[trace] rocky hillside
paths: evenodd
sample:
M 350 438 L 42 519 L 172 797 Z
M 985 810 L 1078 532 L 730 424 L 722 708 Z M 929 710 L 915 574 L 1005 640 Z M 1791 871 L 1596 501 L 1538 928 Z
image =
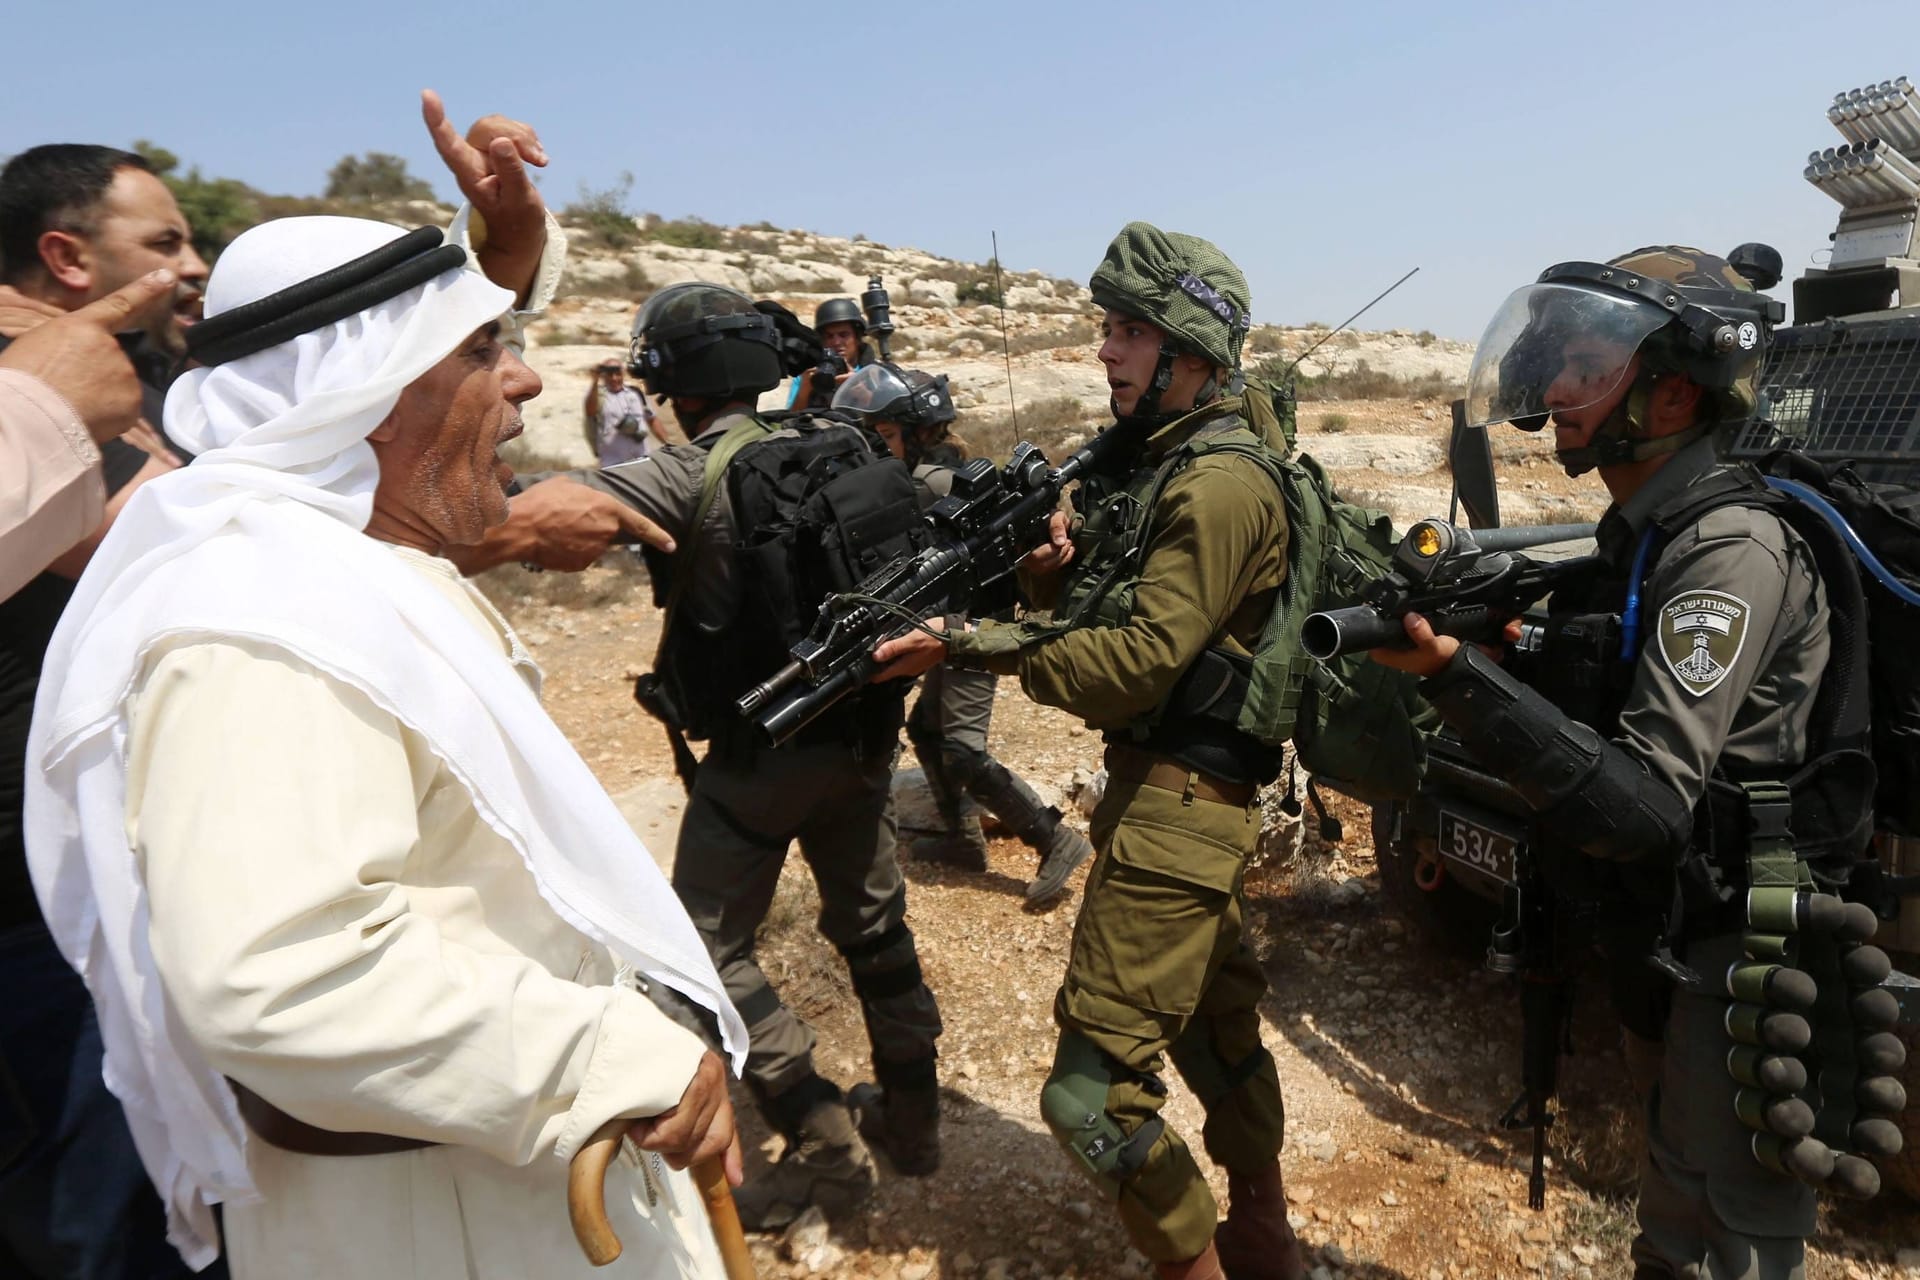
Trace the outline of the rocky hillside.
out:
M 587 459 L 579 412 L 590 368 L 606 356 L 625 353 L 634 307 L 651 291 L 680 281 L 708 280 L 781 301 L 806 319 L 828 297 L 859 295 L 870 275 L 881 275 L 893 298 L 895 358 L 949 375 L 963 418 L 961 431 L 990 436 L 1008 415 L 1007 369 L 992 266 L 940 258 L 919 250 L 766 227 L 725 228 L 689 222 L 648 225 L 639 241 L 615 249 L 591 224 L 570 228 L 574 251 L 561 298 L 532 332 L 531 361 L 547 381 L 548 392 L 529 409 L 526 451 L 533 456 L 578 463 Z M 1006 348 L 1012 352 L 1012 379 L 1024 429 L 1055 430 L 1055 442 L 1071 436 L 1077 420 L 1091 427 L 1108 397 L 1097 353 L 1097 317 L 1084 285 L 1036 272 L 1002 271 Z M 1325 383 L 1318 393 L 1408 401 L 1392 425 L 1433 439 L 1445 420 L 1445 399 L 1463 383 L 1473 348 L 1426 333 L 1348 331 L 1329 338 L 1299 365 L 1302 376 Z M 1360 469 L 1405 476 L 1430 472 L 1439 462 L 1438 444 L 1370 444 L 1355 436 L 1336 450 Z M 1328 338 L 1325 326 L 1257 326 L 1248 339 L 1249 362 L 1291 357 Z M 1307 423 L 1327 418 L 1335 406 L 1323 400 L 1302 413 Z M 784 388 L 767 399 L 784 404 Z

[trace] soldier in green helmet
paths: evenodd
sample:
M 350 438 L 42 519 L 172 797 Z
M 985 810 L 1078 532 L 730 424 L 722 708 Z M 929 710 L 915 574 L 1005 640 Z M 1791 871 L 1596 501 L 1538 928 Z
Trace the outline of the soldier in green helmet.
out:
M 1031 698 L 1078 714 L 1105 736 L 1109 787 L 1091 822 L 1095 848 L 1065 980 L 1054 1002 L 1059 1048 L 1040 1100 L 1044 1119 L 1070 1155 L 1114 1201 L 1128 1236 L 1165 1277 L 1299 1277 L 1303 1259 L 1288 1224 L 1279 1163 L 1284 1114 L 1275 1064 L 1261 1042 L 1257 1006 L 1267 982 L 1243 935 L 1242 881 L 1260 826 L 1254 792 L 1280 772 L 1280 754 L 1234 727 L 1235 704 L 1215 678 L 1255 646 L 1285 578 L 1288 527 L 1273 479 L 1245 450 L 1265 447 L 1240 414 L 1240 351 L 1250 324 L 1248 286 L 1235 264 L 1210 242 L 1136 222 L 1121 230 L 1092 278 L 1115 425 L 1139 441 L 1131 471 L 1089 480 L 1026 562 L 1025 590 L 1052 618 L 974 628 L 941 641 L 914 631 L 875 651 L 897 676 L 937 664 L 1017 676 Z M 1231 1200 L 1224 1221 L 1188 1146 L 1161 1118 L 1168 1058 L 1207 1109 L 1203 1146 L 1228 1175 Z
M 1729 967 L 1742 963 L 1748 887 L 1762 880 L 1764 842 L 1791 831 L 1781 866 L 1788 885 L 1835 884 L 1865 842 L 1870 801 L 1827 729 L 1831 609 L 1816 553 L 1752 470 L 1720 461 L 1715 438 L 1750 418 L 1770 326 L 1782 313 L 1721 258 L 1689 247 L 1652 246 L 1604 263 L 1561 263 L 1513 295 L 1488 327 L 1468 378 L 1469 419 L 1537 430 L 1551 422 L 1557 454 L 1570 476 L 1596 470 L 1613 500 L 1599 526 L 1597 571 L 1553 595 L 1540 648 L 1496 654 L 1437 635 L 1418 614 L 1405 619 L 1412 648 L 1375 651 L 1376 660 L 1424 676 L 1422 692 L 1488 770 L 1508 780 L 1534 811 L 1543 868 L 1561 899 L 1591 904 L 1632 1067 L 1649 1099 L 1649 1150 L 1641 1173 L 1635 1276 L 1799 1277 L 1814 1218 L 1814 1192 L 1778 1162 L 1780 1131 L 1764 1131 L 1782 1112 L 1741 1116 L 1730 1055 L 1739 1022 Z

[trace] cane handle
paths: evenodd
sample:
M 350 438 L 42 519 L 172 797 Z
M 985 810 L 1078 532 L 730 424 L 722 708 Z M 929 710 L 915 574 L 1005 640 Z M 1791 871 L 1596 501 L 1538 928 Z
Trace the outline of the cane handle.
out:
M 602 1124 L 570 1161 L 568 1180 L 568 1211 L 575 1236 L 589 1262 L 596 1267 L 606 1266 L 621 1257 L 622 1245 L 612 1227 L 605 1209 L 605 1181 L 608 1168 L 618 1152 L 630 1120 L 617 1118 Z
M 593 1266 L 604 1267 L 620 1257 L 623 1249 L 605 1210 L 605 1176 L 632 1121 L 614 1118 L 601 1126 L 573 1157 L 568 1173 L 568 1209 L 573 1230 L 582 1251 Z M 712 1157 L 694 1163 L 692 1173 L 705 1206 L 727 1280 L 756 1280 L 756 1274 L 721 1158 Z

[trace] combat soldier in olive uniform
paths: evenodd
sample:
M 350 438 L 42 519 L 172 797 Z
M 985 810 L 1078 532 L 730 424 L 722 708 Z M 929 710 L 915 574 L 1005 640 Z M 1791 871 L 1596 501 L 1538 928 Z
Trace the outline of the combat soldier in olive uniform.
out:
M 1481 649 L 1436 635 L 1416 614 L 1406 620 L 1413 649 L 1375 651 L 1377 660 L 1426 676 L 1422 690 L 1487 769 L 1509 779 L 1537 812 L 1549 874 L 1562 893 L 1595 900 L 1632 1062 L 1649 1087 L 1649 1153 L 1642 1170 L 1634 1259 L 1638 1276 L 1799 1277 L 1815 1211 L 1811 1189 L 1755 1160 L 1754 1133 L 1736 1117 L 1723 977 L 1741 953 L 1747 846 L 1723 833 L 1751 828 L 1729 804 L 1742 783 L 1790 779 L 1808 758 L 1812 717 L 1829 653 L 1829 610 L 1811 548 L 1781 517 L 1738 501 L 1759 477 L 1716 460 L 1714 435 L 1751 415 L 1768 325 L 1779 313 L 1722 259 L 1687 248 L 1657 247 L 1602 264 L 1562 263 L 1513 296 L 1488 328 L 1469 377 L 1469 418 L 1537 430 L 1551 418 L 1558 455 L 1571 476 L 1596 468 L 1614 500 L 1598 528 L 1603 569 L 1591 583 L 1555 594 L 1542 652 L 1516 655 L 1512 675 Z M 1655 961 L 1673 973 L 1683 964 L 1705 980 L 1680 987 L 1659 977 Z
M 885 1147 L 902 1173 L 929 1174 L 939 1162 L 935 1041 L 942 1027 L 905 920 L 905 885 L 897 864 L 890 801 L 891 766 L 902 718 L 901 692 L 883 689 L 847 701 L 780 748 L 766 747 L 731 707 L 732 696 L 767 673 L 716 670 L 740 606 L 733 551 L 736 531 L 728 493 L 709 455 L 743 438 L 773 438 L 773 425 L 753 432 L 755 398 L 781 378 L 774 325 L 742 295 L 720 286 L 685 283 L 654 294 L 635 319 L 632 369 L 671 405 L 690 443 L 665 447 L 644 459 L 578 477 L 636 508 L 672 536 L 679 549 L 670 556 L 647 549 L 654 580 L 667 612 L 659 673 L 670 700 L 712 745 L 696 773 L 679 834 L 673 881 L 750 1033 L 746 1080 L 767 1119 L 790 1140 L 782 1162 L 737 1193 L 743 1222 L 757 1229 L 783 1226 L 812 1203 L 835 1215 L 864 1199 L 874 1183 L 873 1166 L 838 1087 L 815 1073 L 813 1031 L 780 1001 L 753 957 L 755 934 L 770 907 L 788 846 L 796 840 L 820 891 L 819 928 L 847 959 L 871 1041 L 875 1070 L 889 1101 Z
M 1107 737 L 1108 788 L 1091 824 L 1098 856 L 1088 878 L 1065 980 L 1054 1005 L 1061 1039 L 1040 1103 L 1048 1126 L 1116 1204 L 1129 1238 L 1168 1277 L 1297 1277 L 1304 1269 L 1286 1217 L 1278 1158 L 1285 1120 L 1275 1064 L 1262 1044 L 1257 1006 L 1267 983 L 1243 935 L 1242 881 L 1260 827 L 1254 792 L 1279 772 L 1279 754 L 1205 713 L 1188 677 L 1211 652 L 1251 653 L 1286 575 L 1288 529 L 1278 491 L 1267 469 L 1241 452 L 1208 449 L 1214 441 L 1252 440 L 1237 412 L 1239 353 L 1250 322 L 1247 285 L 1237 267 L 1210 242 L 1133 223 L 1120 232 L 1091 281 L 1094 303 L 1104 309 L 1102 352 L 1118 430 L 1136 434 L 1142 443 L 1132 474 L 1089 482 L 1075 498 L 1083 522 L 1076 533 L 1057 515 L 1049 542 L 1028 556 L 1028 595 L 1054 607 L 1054 618 L 952 635 L 951 664 L 1018 676 L 1031 698 L 1075 712 Z M 1208 1155 L 1227 1170 L 1231 1195 L 1225 1222 L 1187 1146 L 1160 1118 L 1168 1056 L 1208 1112 L 1202 1135 Z M 943 645 L 915 632 L 877 650 L 903 674 L 940 655 Z
M 975 801 L 996 816 L 1015 837 L 1032 846 L 1042 861 L 1025 895 L 1029 902 L 1044 902 L 1066 891 L 1069 876 L 1093 852 L 1085 837 L 1063 822 L 1059 809 L 1045 804 L 1030 785 L 990 754 L 988 740 L 998 677 L 989 672 L 935 666 L 923 678 L 920 696 L 907 720 L 907 729 L 946 831 L 922 836 L 908 848 L 911 855 L 978 871 L 986 870 L 986 843 Z M 877 362 L 855 372 L 834 396 L 833 408 L 854 415 L 880 435 L 893 453 L 908 465 L 924 508 L 951 493 L 954 467 L 965 459 L 948 431 L 956 414 L 945 378 Z M 948 627 L 964 626 L 965 614 L 948 614 Z

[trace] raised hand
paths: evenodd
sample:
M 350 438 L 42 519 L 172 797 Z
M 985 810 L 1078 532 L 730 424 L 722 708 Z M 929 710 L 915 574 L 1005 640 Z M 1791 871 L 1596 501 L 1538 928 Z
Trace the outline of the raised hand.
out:
M 442 100 L 433 89 L 422 91 L 422 115 L 436 148 L 464 198 L 472 207 L 485 232 L 476 252 L 487 275 L 523 299 L 531 284 L 546 243 L 545 203 L 525 166 L 546 166 L 547 156 L 532 126 L 496 114 L 481 117 L 462 138 L 449 121 Z

